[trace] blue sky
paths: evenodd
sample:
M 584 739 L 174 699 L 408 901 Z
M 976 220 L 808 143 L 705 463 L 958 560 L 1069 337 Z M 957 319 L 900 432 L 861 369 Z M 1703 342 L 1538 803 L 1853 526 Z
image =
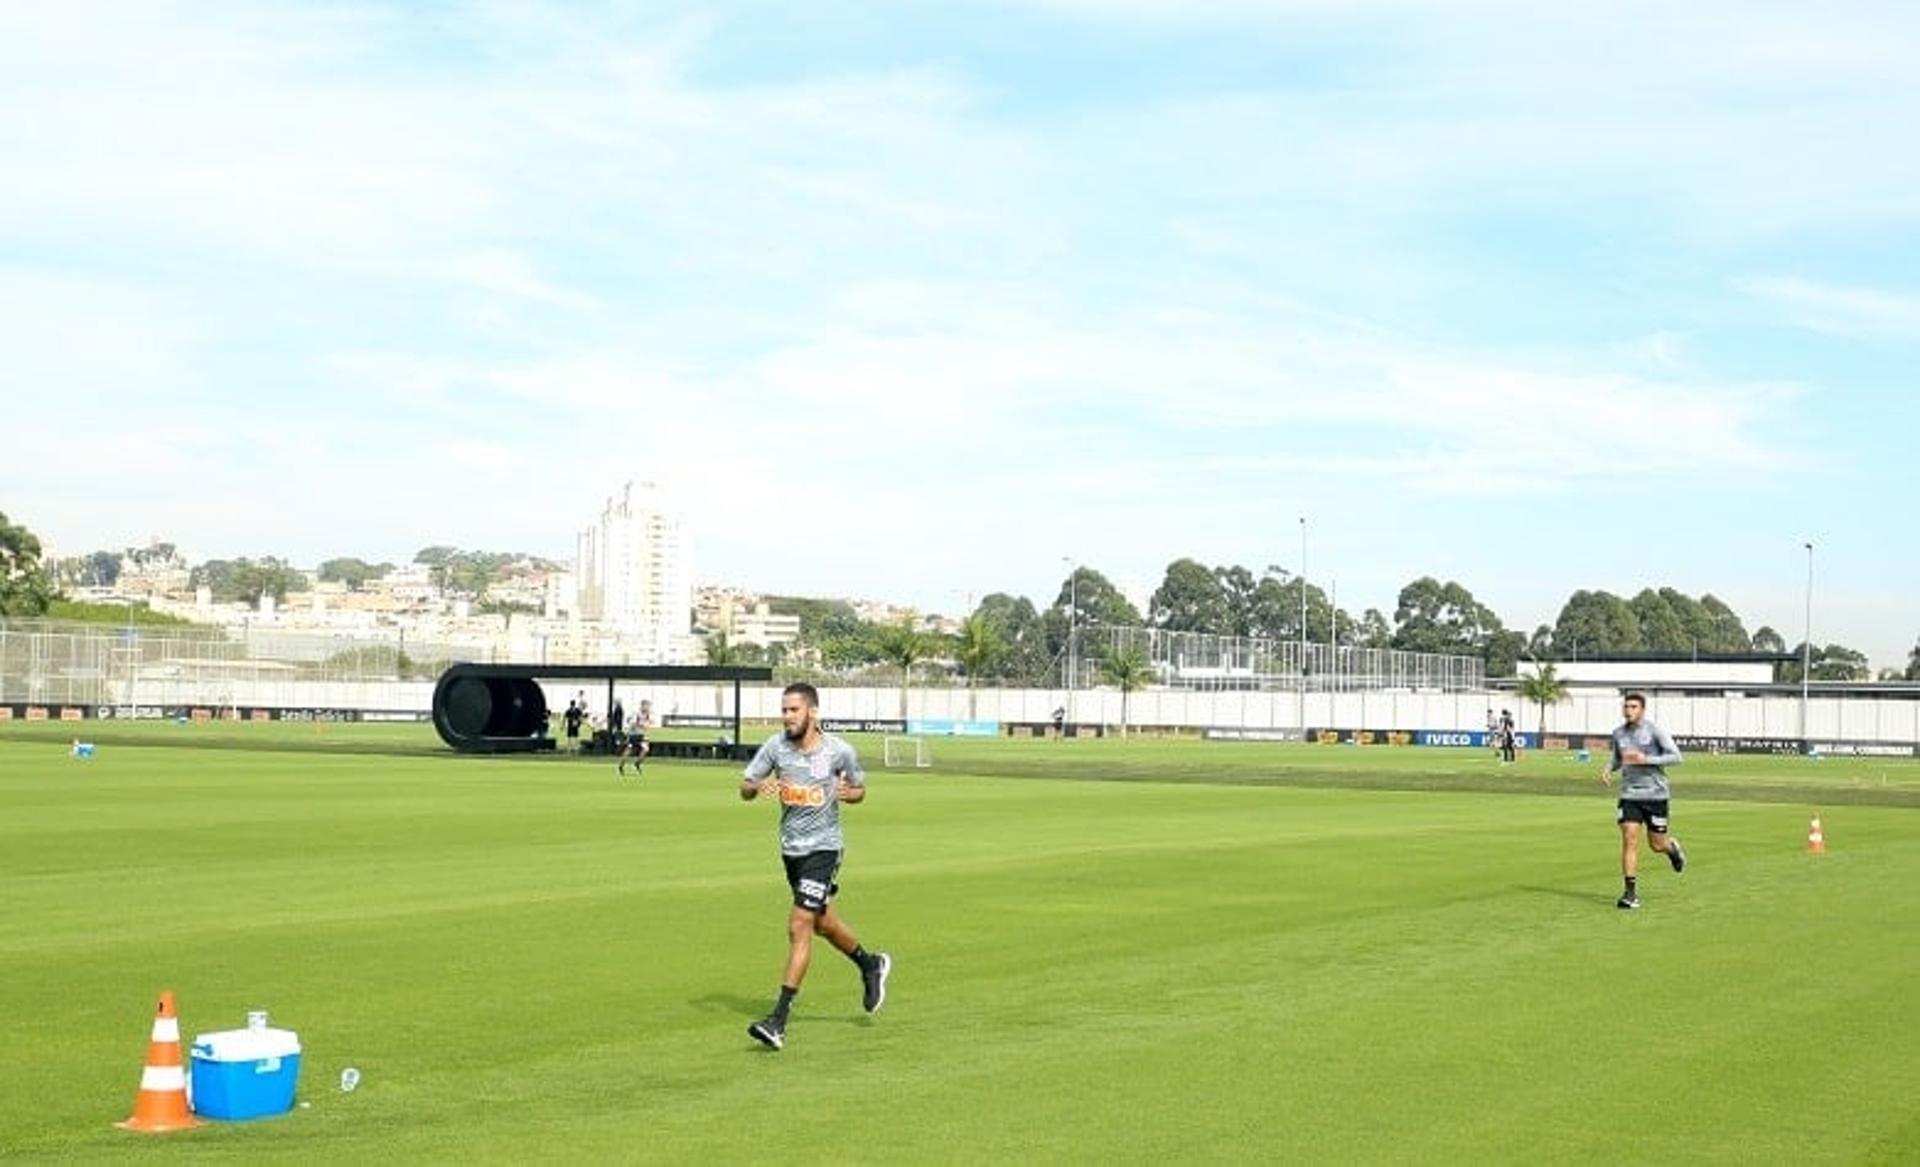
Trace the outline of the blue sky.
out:
M 1070 557 L 1146 591 L 1174 557 L 1295 568 L 1306 514 L 1309 572 L 1351 609 L 1384 608 L 1420 573 L 1459 579 L 1516 627 L 1549 622 L 1574 588 L 1708 590 L 1798 640 L 1809 539 L 1816 541 L 1814 634 L 1896 664 L 1920 632 L 1912 374 L 1920 349 L 1920 10 L 1910 5 L 1359 0 L 1012 0 L 979 4 L 67 4 L 0 7 L 0 398 L 0 507 L 64 552 L 170 537 L 196 556 L 405 557 L 429 542 L 569 556 L 574 532 L 627 479 L 670 483 L 693 522 L 699 578 L 787 592 L 860 594 L 949 611 L 992 589 L 1050 598 Z

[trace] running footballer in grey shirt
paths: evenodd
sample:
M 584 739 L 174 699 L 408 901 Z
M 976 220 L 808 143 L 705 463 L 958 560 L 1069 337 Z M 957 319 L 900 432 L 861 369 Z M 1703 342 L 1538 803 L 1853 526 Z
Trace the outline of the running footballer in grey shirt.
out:
M 1624 723 L 1613 731 L 1610 761 L 1600 780 L 1609 785 L 1614 774 L 1620 774 L 1621 786 L 1616 815 L 1621 837 L 1621 865 L 1624 887 L 1616 906 L 1622 909 L 1638 909 L 1637 880 L 1639 844 L 1643 826 L 1651 849 L 1666 856 L 1675 873 L 1683 872 L 1687 860 L 1679 841 L 1669 833 L 1670 785 L 1665 768 L 1682 762 L 1682 755 L 1671 737 L 1645 717 L 1646 698 L 1641 693 L 1627 693 L 1623 699 Z
M 770 1015 L 749 1025 L 748 1035 L 773 1050 L 783 1048 L 791 1005 L 809 969 L 813 936 L 820 935 L 849 957 L 862 973 L 864 1009 L 871 1014 L 883 1005 L 892 962 L 887 952 L 868 953 L 831 903 L 844 846 L 839 806 L 864 801 L 867 791 L 857 755 L 848 743 L 819 729 L 818 692 L 810 685 L 798 682 L 784 689 L 781 705 L 783 730 L 763 744 L 743 773 L 739 796 L 748 802 L 766 794 L 779 799 L 781 855 L 793 898 L 788 921 L 789 951 L 780 993 Z

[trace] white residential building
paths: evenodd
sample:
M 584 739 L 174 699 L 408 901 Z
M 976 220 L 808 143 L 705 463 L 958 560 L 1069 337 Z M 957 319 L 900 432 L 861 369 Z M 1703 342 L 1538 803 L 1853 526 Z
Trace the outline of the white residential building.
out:
M 717 630 L 737 644 L 765 647 L 790 644 L 799 639 L 801 630 L 800 616 L 771 613 L 768 603 L 759 602 L 749 607 L 726 600 L 723 604 Z
M 620 494 L 608 500 L 597 520 L 579 534 L 575 573 L 578 615 L 610 625 L 635 649 L 636 663 L 684 663 L 690 653 L 693 591 L 690 555 L 683 519 L 657 484 L 627 484 Z

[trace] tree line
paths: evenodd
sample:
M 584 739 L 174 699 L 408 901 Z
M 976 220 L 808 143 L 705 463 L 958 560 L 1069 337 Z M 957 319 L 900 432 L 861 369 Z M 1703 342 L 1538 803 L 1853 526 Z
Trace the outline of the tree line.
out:
M 1791 645 L 1770 626 L 1749 630 L 1737 612 L 1713 594 L 1691 596 L 1671 587 L 1648 587 L 1627 598 L 1602 590 L 1576 590 L 1563 604 L 1555 621 L 1526 632 L 1510 626 L 1460 582 L 1421 575 L 1401 588 L 1391 615 L 1373 607 L 1355 613 L 1337 606 L 1323 589 L 1279 567 L 1211 566 L 1185 556 L 1170 563 L 1143 613 L 1100 570 L 1081 564 L 1068 573 L 1045 608 L 1026 597 L 998 591 L 982 598 L 956 635 L 936 636 L 915 621 L 895 625 L 865 620 L 844 600 L 768 596 L 772 611 L 800 617 L 800 643 L 771 649 L 709 640 L 709 655 L 740 663 L 815 667 L 837 673 L 946 660 L 970 681 L 1039 685 L 1057 683 L 1070 629 L 1102 625 L 1293 641 L 1478 656 L 1491 677 L 1513 676 L 1519 660 L 1558 661 L 1632 654 L 1695 655 L 1748 652 L 1792 655 L 1776 670 L 1783 681 L 1799 681 L 1802 658 L 1810 660 L 1813 680 L 1870 680 L 1866 655 L 1842 644 Z M 151 557 L 173 558 L 172 544 L 121 553 L 98 552 L 46 565 L 38 538 L 0 513 L 0 615 L 45 615 L 68 586 L 112 586 L 126 557 L 138 567 Z M 206 561 L 192 568 L 190 583 L 209 587 L 215 601 L 255 604 L 269 594 L 279 601 L 308 587 L 306 574 L 272 557 Z M 414 555 L 443 591 L 484 600 L 486 590 L 512 565 L 534 557 L 434 545 Z M 358 589 L 394 570 L 393 565 L 343 557 L 322 562 L 314 577 Z M 1920 641 L 1901 670 L 1885 670 L 1881 676 L 1920 680 Z
M 1604 590 L 1575 590 L 1563 604 L 1554 623 L 1538 625 L 1530 634 L 1511 627 L 1461 583 L 1422 575 L 1401 588 L 1392 617 L 1369 607 L 1358 617 L 1331 604 L 1318 587 L 1306 584 L 1305 639 L 1313 642 L 1481 657 L 1489 677 L 1514 676 L 1520 659 L 1548 662 L 1631 655 L 1686 656 L 1744 653 L 1792 654 L 1794 660 L 1779 665 L 1781 680 L 1800 680 L 1802 656 L 1810 657 L 1814 680 L 1870 680 L 1866 655 L 1840 644 L 1788 647 L 1779 632 L 1765 625 L 1750 633 L 1738 613 L 1711 592 L 1695 597 L 1670 587 L 1646 587 L 1628 599 Z M 1274 567 L 1257 579 L 1243 566 L 1208 567 L 1190 558 L 1171 563 L 1149 606 L 1148 623 L 1157 628 L 1288 640 L 1302 636 L 1301 581 Z M 1920 680 L 1920 647 L 1917 643 L 1902 676 Z
M 1710 593 L 1695 597 L 1670 587 L 1648 587 L 1628 598 L 1603 590 L 1575 590 L 1562 605 L 1555 621 L 1527 632 L 1511 627 L 1460 582 L 1422 575 L 1400 589 L 1392 615 L 1370 607 L 1357 614 L 1337 606 L 1323 589 L 1276 566 L 1257 572 L 1240 565 L 1209 566 L 1190 557 L 1173 560 L 1142 613 L 1103 572 L 1087 565 L 1073 568 L 1044 609 L 1027 597 L 997 591 L 982 598 L 955 635 L 938 636 L 912 629 L 862 620 L 845 601 L 769 596 L 772 611 L 801 617 L 800 641 L 795 649 L 718 645 L 726 661 L 784 666 L 803 660 L 835 672 L 930 659 L 949 661 L 969 680 L 1029 685 L 1057 683 L 1070 629 L 1101 625 L 1275 640 L 1323 644 L 1480 657 L 1490 677 L 1513 677 L 1521 660 L 1548 662 L 1623 655 L 1695 656 L 1740 653 L 1792 654 L 1776 666 L 1779 680 L 1799 681 L 1804 657 L 1811 660 L 1813 680 L 1871 680 L 1866 655 L 1840 644 L 1789 646 L 1779 632 L 1764 625 L 1751 632 L 1733 607 Z M 1920 680 L 1920 642 L 1903 670 L 1887 670 L 1891 677 Z

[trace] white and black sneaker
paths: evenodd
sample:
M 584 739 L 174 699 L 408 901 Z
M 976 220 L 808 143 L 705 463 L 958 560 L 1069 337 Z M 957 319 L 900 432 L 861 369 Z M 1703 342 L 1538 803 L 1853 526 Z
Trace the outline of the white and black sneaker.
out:
M 784 1043 L 784 1021 L 776 1016 L 770 1015 L 747 1026 L 749 1036 L 774 1051 L 782 1050 Z
M 1685 871 L 1686 859 L 1684 851 L 1677 839 L 1671 838 L 1667 839 L 1666 854 L 1675 874 Z
M 869 965 L 862 970 L 864 995 L 863 1000 L 865 1011 L 870 1014 L 878 1011 L 885 1002 L 887 981 L 891 970 L 891 959 L 889 954 L 882 952 L 874 955 Z
M 1627 892 L 1622 894 L 1616 902 L 1616 907 L 1625 910 L 1639 909 L 1642 903 L 1635 892 Z

